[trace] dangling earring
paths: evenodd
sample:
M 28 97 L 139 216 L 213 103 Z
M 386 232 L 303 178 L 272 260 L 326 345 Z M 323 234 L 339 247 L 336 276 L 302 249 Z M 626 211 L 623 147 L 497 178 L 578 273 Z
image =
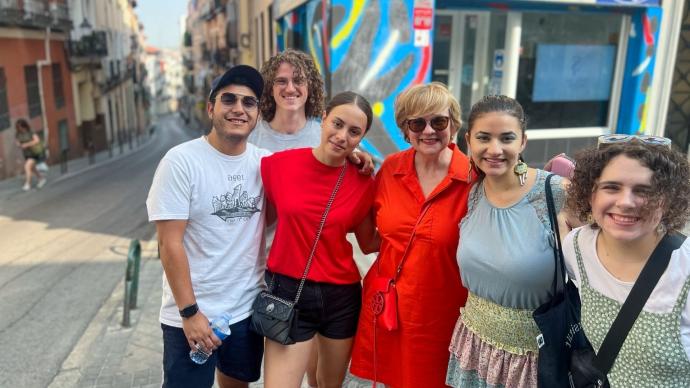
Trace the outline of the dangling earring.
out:
M 521 154 L 520 154 L 518 159 L 518 163 L 516 164 L 514 168 L 514 172 L 518 177 L 519 182 L 521 186 L 524 186 L 526 182 L 528 168 L 527 164 L 523 161 Z
M 587 224 L 592 224 L 594 223 L 594 219 L 592 214 L 591 212 L 587 214 L 586 221 Z
M 657 226 L 656 230 L 658 235 L 665 235 L 667 231 L 667 229 L 663 223 L 661 223 Z

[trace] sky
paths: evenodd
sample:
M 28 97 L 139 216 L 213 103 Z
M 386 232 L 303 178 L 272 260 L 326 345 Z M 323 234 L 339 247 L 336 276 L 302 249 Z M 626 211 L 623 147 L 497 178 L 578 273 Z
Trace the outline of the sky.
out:
M 135 11 L 144 27 L 144 33 L 147 38 L 147 44 L 159 48 L 179 48 L 181 42 L 179 21 L 181 16 L 186 13 L 187 9 L 188 0 L 138 0 Z

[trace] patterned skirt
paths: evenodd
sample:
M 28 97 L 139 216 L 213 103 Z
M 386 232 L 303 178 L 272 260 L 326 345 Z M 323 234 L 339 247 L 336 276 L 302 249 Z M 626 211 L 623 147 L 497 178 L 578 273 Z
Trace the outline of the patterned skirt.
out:
M 456 325 L 449 348 L 450 356 L 446 380 L 446 384 L 453 387 L 472 388 L 530 387 L 537 387 L 538 350 L 536 338 L 540 333 L 532 317 L 532 310 L 515 309 L 499 305 L 470 293 Z

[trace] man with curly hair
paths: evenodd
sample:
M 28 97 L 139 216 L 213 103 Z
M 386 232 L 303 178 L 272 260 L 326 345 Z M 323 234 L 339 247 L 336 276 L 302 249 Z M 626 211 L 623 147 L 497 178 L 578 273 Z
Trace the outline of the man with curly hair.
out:
M 265 62 L 261 70 L 264 81 L 264 87 L 263 96 L 260 102 L 261 119 L 250 136 L 249 141 L 259 147 L 275 152 L 293 148 L 314 147 L 319 144 L 321 131 L 319 121 L 323 113 L 324 83 L 312 58 L 306 53 L 292 49 L 288 49 L 275 55 Z

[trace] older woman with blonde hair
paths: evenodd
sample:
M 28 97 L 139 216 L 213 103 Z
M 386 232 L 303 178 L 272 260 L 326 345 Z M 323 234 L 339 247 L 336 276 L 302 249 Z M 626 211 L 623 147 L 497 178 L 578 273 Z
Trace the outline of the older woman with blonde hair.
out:
M 468 158 L 451 142 L 461 125 L 459 103 L 442 83 L 413 86 L 399 95 L 395 104 L 395 119 L 412 148 L 389 156 L 384 162 L 376 178 L 377 184 L 374 202 L 375 219 L 381 242 L 378 258 L 364 279 L 362 308 L 353 353 L 351 372 L 358 377 L 379 381 L 391 387 L 444 387 L 447 362 L 447 351 L 458 309 L 464 305 L 467 293 L 460 281 L 460 275 L 455 256 L 459 238 L 458 224 L 467 211 L 467 199 L 474 177 Z M 381 279 L 385 279 L 386 290 L 380 289 Z M 397 312 L 383 311 L 397 306 Z M 397 292 L 397 303 L 390 296 Z

